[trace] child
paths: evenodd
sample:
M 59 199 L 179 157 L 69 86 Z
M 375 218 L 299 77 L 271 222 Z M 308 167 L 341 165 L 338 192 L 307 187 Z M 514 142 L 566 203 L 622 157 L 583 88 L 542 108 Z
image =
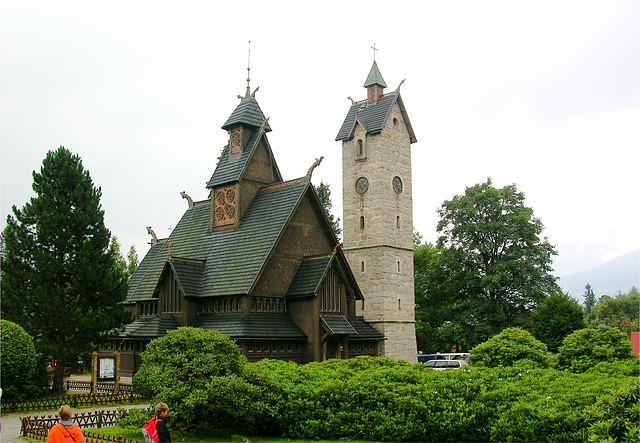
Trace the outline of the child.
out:
M 170 443 L 171 441 L 170 435 L 166 427 L 165 421 L 167 414 L 169 410 L 168 406 L 164 403 L 158 403 L 155 408 L 155 414 L 157 421 L 158 443 L 163 443 L 167 442 Z

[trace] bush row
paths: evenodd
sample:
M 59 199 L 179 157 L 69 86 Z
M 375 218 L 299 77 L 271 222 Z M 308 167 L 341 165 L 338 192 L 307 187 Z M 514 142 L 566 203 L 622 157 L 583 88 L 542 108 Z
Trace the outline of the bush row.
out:
M 225 428 L 255 435 L 278 435 L 292 438 L 323 439 L 353 438 L 380 441 L 567 441 L 638 440 L 638 358 L 630 358 L 600 363 L 582 373 L 545 367 L 516 351 L 511 352 L 512 358 L 518 359 L 514 365 L 496 367 L 470 366 L 457 370 L 438 372 L 419 364 L 413 365 L 383 357 L 360 357 L 349 360 L 332 360 L 304 365 L 272 360 L 248 364 L 229 339 L 218 333 L 188 328 L 181 328 L 151 343 L 143 356 L 145 363 L 133 381 L 135 388 L 155 391 L 157 400 L 169 404 L 178 426 L 191 431 L 198 429 Z

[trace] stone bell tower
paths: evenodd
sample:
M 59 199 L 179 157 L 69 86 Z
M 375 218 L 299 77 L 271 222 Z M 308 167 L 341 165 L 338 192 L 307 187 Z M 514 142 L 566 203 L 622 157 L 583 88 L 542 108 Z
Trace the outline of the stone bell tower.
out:
M 357 307 L 357 314 L 386 336 L 380 354 L 413 363 L 417 361 L 417 349 L 415 331 L 412 201 L 411 145 L 416 139 L 400 94 L 400 86 L 393 92 L 385 93 L 386 84 L 375 60 L 364 85 L 367 90 L 367 98 L 353 103 L 335 140 L 342 142 L 343 190 L 343 223 L 344 251 L 365 298 Z

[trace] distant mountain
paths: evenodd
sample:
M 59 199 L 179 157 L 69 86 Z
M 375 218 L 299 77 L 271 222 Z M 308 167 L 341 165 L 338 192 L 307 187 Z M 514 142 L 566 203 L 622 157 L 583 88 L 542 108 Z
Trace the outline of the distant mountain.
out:
M 634 286 L 640 289 L 640 249 L 632 252 L 613 259 L 587 271 L 571 274 L 560 278 L 559 283 L 565 292 L 568 291 L 571 295 L 582 303 L 586 285 L 590 283 L 597 298 L 606 295 L 615 296 L 619 291 L 626 293 Z

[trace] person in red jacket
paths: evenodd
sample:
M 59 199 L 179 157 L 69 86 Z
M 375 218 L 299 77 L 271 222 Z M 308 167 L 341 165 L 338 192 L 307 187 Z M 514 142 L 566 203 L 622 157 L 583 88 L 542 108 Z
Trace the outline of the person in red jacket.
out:
M 47 443 L 84 443 L 85 441 L 84 437 L 78 425 L 71 422 L 72 412 L 69 406 L 64 405 L 59 408 L 58 413 L 60 419 L 59 423 L 52 427 L 48 434 Z

